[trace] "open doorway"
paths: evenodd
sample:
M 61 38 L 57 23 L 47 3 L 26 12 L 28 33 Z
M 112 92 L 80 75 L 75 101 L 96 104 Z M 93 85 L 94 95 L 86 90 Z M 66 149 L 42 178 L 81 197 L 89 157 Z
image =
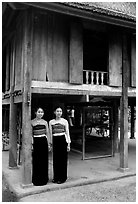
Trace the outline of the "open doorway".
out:
M 113 123 L 112 108 L 108 106 L 88 106 L 72 105 L 68 105 L 66 111 L 67 109 L 67 118 L 69 122 L 70 131 L 71 139 L 71 147 L 72 151 L 74 151 L 82 155 L 82 160 L 86 159 L 99 158 L 104 157 L 113 156 Z

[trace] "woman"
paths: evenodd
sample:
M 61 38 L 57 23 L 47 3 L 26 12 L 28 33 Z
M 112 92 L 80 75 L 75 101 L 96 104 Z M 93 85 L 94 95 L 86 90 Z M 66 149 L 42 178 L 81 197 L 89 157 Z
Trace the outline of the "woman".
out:
M 33 134 L 33 154 L 32 152 L 33 160 L 32 165 L 33 169 L 32 174 L 32 182 L 35 186 L 39 186 L 46 185 L 48 181 L 48 153 L 49 135 L 49 131 L 47 121 L 41 118 L 44 116 L 44 112 L 42 108 L 38 108 L 36 112 L 36 118 L 34 118 L 31 122 Z
M 62 115 L 62 111 L 61 107 L 56 107 L 55 111 L 54 112 L 56 117 L 52 120 L 49 122 L 49 126 L 50 132 L 51 140 L 53 144 L 53 172 L 54 174 L 53 183 L 57 183 L 59 184 L 64 183 L 67 179 L 67 160 L 68 156 L 67 152 L 70 151 L 70 144 L 71 142 L 69 132 L 69 128 L 68 121 L 61 117 Z

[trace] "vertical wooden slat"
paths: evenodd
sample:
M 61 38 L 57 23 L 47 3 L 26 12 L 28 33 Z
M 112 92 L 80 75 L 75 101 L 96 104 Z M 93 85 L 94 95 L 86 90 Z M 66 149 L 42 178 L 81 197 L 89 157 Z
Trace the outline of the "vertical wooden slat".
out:
M 94 72 L 92 70 L 91 75 L 91 85 L 93 85 L 94 76 Z
M 31 122 L 31 87 L 32 67 L 32 17 L 31 13 L 27 13 L 27 10 L 25 14 L 24 31 L 24 67 L 23 74 L 24 78 L 23 85 L 23 94 L 22 113 L 22 184 L 24 185 L 28 185 L 32 183 L 32 153 L 31 148 L 32 144 L 32 130 L 30 120 Z
M 69 44 L 68 31 L 69 30 L 67 20 L 61 16 L 55 16 L 54 18 L 54 22 L 53 39 L 53 74 L 52 72 L 53 77 L 53 81 L 60 82 L 67 82 L 69 81 L 68 66 L 68 48 Z
M 53 66 L 52 61 L 53 63 L 53 45 L 52 47 L 53 43 L 52 45 L 53 41 L 53 16 L 49 15 L 48 16 L 48 32 L 47 36 L 48 34 L 47 39 L 48 37 L 47 44 L 47 76 L 48 80 L 47 78 L 48 81 L 52 81 Z
M 116 34 L 115 32 L 115 34 L 111 33 L 109 39 L 109 85 L 112 86 L 122 86 L 122 69 L 121 71 L 122 67 L 122 40 L 121 36 Z
M 7 46 L 6 59 L 6 82 L 5 86 L 6 84 L 5 88 L 6 86 L 6 91 L 8 91 L 10 87 L 10 68 L 9 70 L 10 62 L 10 56 L 9 58 L 10 54 L 9 45 Z
M 96 85 L 100 84 L 99 83 L 99 72 L 96 72 Z
M 44 14 L 34 13 L 33 22 L 33 53 L 32 57 L 33 57 L 32 65 L 33 67 L 32 72 L 32 76 L 33 80 L 46 81 L 47 63 L 47 41 L 48 23 L 48 19 L 47 15 Z
M 82 25 L 78 22 L 73 22 L 71 23 L 70 34 L 70 46 L 69 69 L 69 81 L 70 83 L 81 84 L 83 83 L 83 42 Z
M 89 73 L 90 72 L 86 71 L 86 84 L 89 84 Z
M 105 74 L 102 72 L 101 73 L 101 85 L 103 85 L 104 77 Z
M 128 75 L 129 71 L 128 50 L 127 37 L 124 33 L 123 38 L 123 57 L 122 62 L 123 60 L 122 73 L 122 94 L 120 106 L 121 113 L 120 122 L 120 169 L 124 170 L 128 168 Z
M 131 41 L 131 85 L 132 87 L 136 87 L 136 37 L 134 36 L 132 36 Z

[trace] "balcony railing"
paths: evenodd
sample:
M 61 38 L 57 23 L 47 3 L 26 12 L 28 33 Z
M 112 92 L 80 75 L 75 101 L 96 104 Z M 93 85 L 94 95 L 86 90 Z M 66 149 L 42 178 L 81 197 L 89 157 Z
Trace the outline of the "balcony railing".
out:
M 83 70 L 83 82 L 84 84 L 99 85 L 107 85 L 108 83 L 108 72 L 95 71 L 87 70 Z

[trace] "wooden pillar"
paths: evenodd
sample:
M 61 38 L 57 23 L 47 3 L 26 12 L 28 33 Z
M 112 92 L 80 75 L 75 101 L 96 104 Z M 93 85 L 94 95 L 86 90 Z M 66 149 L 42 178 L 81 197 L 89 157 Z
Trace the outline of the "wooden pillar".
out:
M 10 121 L 9 136 L 10 141 L 8 142 L 10 142 L 9 157 L 9 168 L 16 168 L 17 166 L 17 131 L 16 127 L 17 123 L 17 106 L 18 105 L 14 104 L 14 98 L 15 97 L 11 96 L 10 101 Z
M 14 87 L 15 71 L 14 63 L 15 59 L 15 42 L 13 45 L 13 51 L 11 56 L 12 56 L 11 64 L 10 64 L 12 71 L 11 70 L 12 75 L 10 76 L 12 77 L 11 80 L 10 88 L 11 86 L 10 93 L 11 91 L 10 102 L 10 116 L 9 120 L 10 118 L 9 129 L 9 136 L 10 142 L 9 140 L 10 145 L 9 154 L 9 168 L 17 168 L 17 127 L 16 129 L 17 121 L 17 107 L 15 103 L 14 105 L 14 95 L 13 97 Z
M 123 50 L 122 68 L 122 94 L 120 102 L 121 117 L 120 118 L 120 170 L 126 170 L 128 167 L 128 73 L 129 69 L 128 54 L 127 37 L 124 33 L 123 38 L 123 45 L 122 52 Z
M 114 153 L 118 153 L 119 151 L 119 144 L 118 129 L 118 122 L 119 122 L 118 118 L 119 112 L 118 114 L 119 110 L 118 112 L 118 106 L 117 101 L 115 101 L 114 106 L 114 131 L 113 129 L 114 134 L 113 132 L 114 136 L 113 135 L 114 139 L 114 148 L 113 146 L 114 150 Z
M 134 105 L 132 105 L 131 108 L 131 135 L 130 139 L 135 139 L 134 132 L 135 134 L 135 125 L 134 112 Z
M 32 27 L 31 20 L 31 15 L 30 15 L 27 13 L 25 13 L 25 21 L 24 30 L 25 28 L 24 37 L 24 52 L 23 56 L 24 61 L 23 72 L 24 81 L 23 79 L 23 94 L 22 113 L 22 184 L 23 186 L 27 186 L 31 184 L 32 182 L 32 153 L 31 149 L 32 135 L 32 130 L 30 120 L 31 122 L 31 79 L 32 59 L 32 32 L 31 25 Z

